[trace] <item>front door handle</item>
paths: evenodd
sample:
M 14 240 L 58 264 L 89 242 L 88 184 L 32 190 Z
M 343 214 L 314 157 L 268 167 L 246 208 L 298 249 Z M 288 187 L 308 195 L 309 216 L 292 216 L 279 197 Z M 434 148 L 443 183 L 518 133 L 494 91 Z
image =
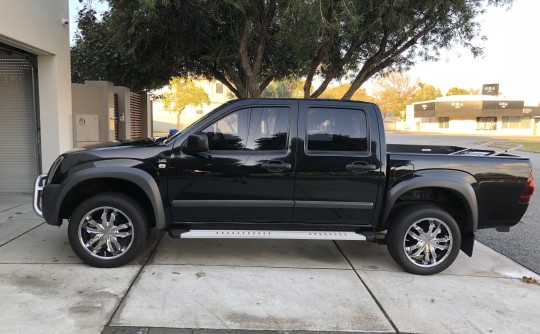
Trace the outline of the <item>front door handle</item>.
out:
M 290 163 L 285 163 L 281 161 L 273 160 L 262 164 L 261 165 L 262 168 L 267 170 L 271 172 L 281 172 L 285 170 L 291 170 L 292 167 Z
M 345 166 L 348 171 L 357 172 L 365 172 L 378 169 L 377 168 L 377 166 L 372 164 L 369 164 L 365 162 L 354 162 Z

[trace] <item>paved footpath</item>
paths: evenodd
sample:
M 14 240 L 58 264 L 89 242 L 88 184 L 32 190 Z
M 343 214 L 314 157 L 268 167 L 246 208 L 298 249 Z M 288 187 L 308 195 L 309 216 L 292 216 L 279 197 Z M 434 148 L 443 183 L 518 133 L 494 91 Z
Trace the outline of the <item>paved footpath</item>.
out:
M 82 264 L 69 247 L 65 226 L 58 228 L 46 225 L 31 212 L 28 196 L 0 196 L 0 333 L 232 333 L 245 334 L 257 332 L 302 333 L 336 332 L 377 333 L 535 333 L 540 327 L 540 293 L 539 276 L 480 243 L 476 244 L 473 258 L 461 254 L 453 265 L 441 274 L 424 277 L 405 273 L 391 260 L 384 246 L 359 242 L 269 240 L 180 240 L 154 234 L 145 253 L 130 265 L 113 269 L 98 269 Z

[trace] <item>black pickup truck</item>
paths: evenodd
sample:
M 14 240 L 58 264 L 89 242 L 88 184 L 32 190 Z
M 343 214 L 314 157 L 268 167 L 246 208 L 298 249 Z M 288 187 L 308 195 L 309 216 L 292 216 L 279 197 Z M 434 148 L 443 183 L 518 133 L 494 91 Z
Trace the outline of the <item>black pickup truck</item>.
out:
M 387 244 L 390 255 L 406 271 L 417 274 L 432 274 L 442 271 L 454 261 L 460 249 L 472 256 L 475 230 L 494 227 L 503 232 L 518 223 L 526 210 L 534 189 L 534 184 L 530 161 L 525 158 L 486 149 L 469 149 L 452 146 L 428 146 L 386 145 L 382 114 L 374 103 L 315 99 L 243 99 L 226 103 L 181 132 L 169 138 L 150 139 L 75 150 L 61 155 L 53 164 L 48 174 L 37 177 L 34 194 L 34 210 L 50 224 L 57 226 L 68 220 L 68 238 L 75 253 L 88 264 L 99 267 L 116 267 L 130 262 L 144 249 L 150 228 L 167 230 L 172 237 L 189 238 L 262 238 L 332 240 L 363 240 Z

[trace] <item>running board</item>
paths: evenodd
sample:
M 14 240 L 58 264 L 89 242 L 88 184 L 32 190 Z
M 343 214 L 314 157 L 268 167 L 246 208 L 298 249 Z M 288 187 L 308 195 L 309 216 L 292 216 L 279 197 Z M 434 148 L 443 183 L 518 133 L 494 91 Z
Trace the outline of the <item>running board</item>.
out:
M 287 239 L 316 240 L 360 240 L 364 241 L 369 238 L 365 235 L 360 234 L 353 232 L 331 231 L 297 231 L 251 230 L 192 230 L 188 231 L 182 230 L 169 230 L 171 237 L 190 238 L 198 238 L 221 239 L 229 238 L 234 239 Z

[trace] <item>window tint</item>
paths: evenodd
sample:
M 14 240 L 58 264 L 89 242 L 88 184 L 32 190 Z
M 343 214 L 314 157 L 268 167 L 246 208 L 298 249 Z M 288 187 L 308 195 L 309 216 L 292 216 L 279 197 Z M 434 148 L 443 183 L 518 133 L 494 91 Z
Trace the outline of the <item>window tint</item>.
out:
M 367 151 L 367 145 L 366 118 L 365 114 L 362 110 L 344 109 L 338 109 L 314 108 L 307 111 L 307 146 L 308 150 L 341 151 Z
M 287 138 L 289 123 L 289 108 L 284 108 L 270 107 L 268 108 L 253 108 L 251 114 L 251 120 L 247 148 L 253 150 L 286 150 Z
M 222 118 L 205 129 L 202 132 L 207 134 L 209 141 L 209 150 L 241 150 L 246 149 L 248 123 L 249 109 L 241 109 Z

